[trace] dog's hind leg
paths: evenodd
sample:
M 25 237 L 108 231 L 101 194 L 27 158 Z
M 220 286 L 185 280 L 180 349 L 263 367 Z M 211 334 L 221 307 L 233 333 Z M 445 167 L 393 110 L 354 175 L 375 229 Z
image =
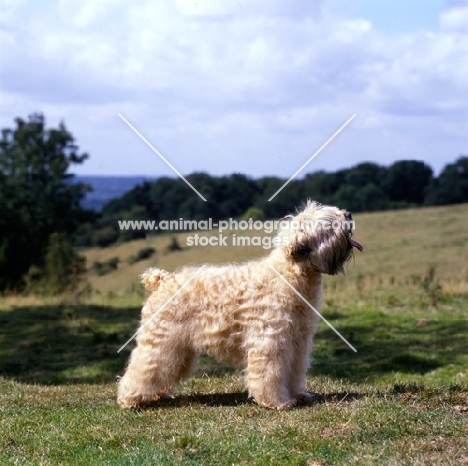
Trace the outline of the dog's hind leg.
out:
M 183 380 L 189 377 L 195 366 L 197 359 L 197 354 L 190 349 L 177 347 L 170 344 L 168 339 L 167 344 L 160 344 L 156 346 L 148 345 L 140 345 L 133 350 L 128 367 L 118 386 L 118 404 L 124 408 L 134 408 L 143 407 L 165 396 Z

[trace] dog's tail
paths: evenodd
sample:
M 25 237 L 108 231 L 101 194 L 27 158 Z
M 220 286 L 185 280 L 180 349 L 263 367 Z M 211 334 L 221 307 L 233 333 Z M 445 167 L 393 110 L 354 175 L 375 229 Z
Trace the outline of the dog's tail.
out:
M 145 288 L 149 291 L 155 291 L 159 286 L 161 282 L 171 275 L 170 273 L 164 270 L 156 268 L 148 268 L 141 276 L 141 282 Z

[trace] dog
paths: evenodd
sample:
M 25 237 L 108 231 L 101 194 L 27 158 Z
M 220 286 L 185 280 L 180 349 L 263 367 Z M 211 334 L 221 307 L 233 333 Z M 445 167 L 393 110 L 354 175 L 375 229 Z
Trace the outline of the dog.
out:
M 303 209 L 281 220 L 279 232 L 272 242 L 275 246 L 269 255 L 259 260 L 218 266 L 184 267 L 173 273 L 155 268 L 148 269 L 142 276 L 142 284 L 152 293 L 144 305 L 135 348 L 131 354 L 128 366 L 118 385 L 118 404 L 124 408 L 139 408 L 151 405 L 170 394 L 178 384 L 189 377 L 194 370 L 199 354 L 206 354 L 226 363 L 243 366 L 248 394 L 262 407 L 284 409 L 309 401 L 312 396 L 306 390 L 306 380 L 314 332 L 319 316 L 304 300 L 316 309 L 320 307 L 322 275 L 344 273 L 344 266 L 352 256 L 354 247 L 362 252 L 362 246 L 352 239 L 354 223 L 350 212 L 308 200 Z

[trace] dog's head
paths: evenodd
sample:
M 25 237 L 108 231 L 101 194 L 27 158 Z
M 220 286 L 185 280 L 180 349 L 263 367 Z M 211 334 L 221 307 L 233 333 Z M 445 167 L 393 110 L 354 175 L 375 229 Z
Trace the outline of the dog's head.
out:
M 280 229 L 278 236 L 281 240 L 280 247 L 285 249 L 287 255 L 296 262 L 300 262 L 312 267 L 323 273 L 333 275 L 344 272 L 344 264 L 351 258 L 354 248 L 363 251 L 362 245 L 352 239 L 354 224 L 351 213 L 336 207 L 323 205 L 309 200 L 303 209 L 297 212 L 296 216 L 290 215 L 284 218 L 280 224 Z

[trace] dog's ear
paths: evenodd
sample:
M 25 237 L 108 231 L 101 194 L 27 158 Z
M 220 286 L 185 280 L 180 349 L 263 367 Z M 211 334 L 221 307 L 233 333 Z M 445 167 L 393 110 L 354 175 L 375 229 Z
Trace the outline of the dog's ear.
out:
M 312 251 L 311 247 L 306 243 L 301 243 L 303 244 L 297 244 L 290 249 L 290 253 L 294 260 L 299 261 L 307 259 L 310 255 Z
M 309 243 L 307 234 L 303 231 L 295 231 L 291 234 L 287 229 L 282 232 L 287 232 L 288 243 L 287 244 L 287 253 L 296 261 L 304 261 L 310 256 L 312 249 Z
M 344 259 L 342 251 L 338 248 L 334 246 L 333 241 L 328 241 L 322 238 L 322 241 L 318 244 L 313 244 L 311 245 L 304 240 L 301 242 L 294 242 L 289 245 L 289 253 L 295 262 L 302 262 L 308 260 L 318 268 L 322 274 L 336 275 L 340 273 L 344 273 L 343 263 Z

